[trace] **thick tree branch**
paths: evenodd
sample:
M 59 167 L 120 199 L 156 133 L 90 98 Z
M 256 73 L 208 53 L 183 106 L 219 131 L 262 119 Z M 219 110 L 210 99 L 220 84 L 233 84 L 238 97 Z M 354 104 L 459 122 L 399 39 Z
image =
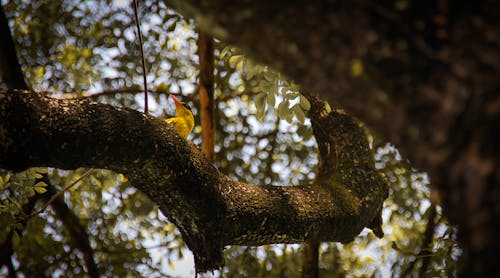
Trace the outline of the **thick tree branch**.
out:
M 308 241 L 350 241 L 377 216 L 387 195 L 387 185 L 374 169 L 364 134 L 350 117 L 339 112 L 326 113 L 320 101 L 311 97 L 312 117 L 321 116 L 317 121 L 322 121 L 323 132 L 340 132 L 317 140 L 327 140 L 330 150 L 324 157 L 336 156 L 336 166 L 327 174 L 320 175 L 315 184 L 308 186 L 256 186 L 232 180 L 218 171 L 194 145 L 184 140 L 169 126 L 160 120 L 129 109 L 118 108 L 85 100 L 73 101 L 52 99 L 27 91 L 9 91 L 0 93 L 0 167 L 16 171 L 35 166 L 47 166 L 68 169 L 83 167 L 105 168 L 126 174 L 133 186 L 139 189 L 155 202 L 163 213 L 179 228 L 188 247 L 194 252 L 197 271 L 205 271 L 222 266 L 222 248 L 227 245 L 259 245 L 275 243 L 296 243 Z M 349 163 L 353 155 L 362 157 Z
M 178 11 L 196 20 L 199 27 L 225 42 L 239 46 L 254 59 L 272 65 L 305 88 L 318 93 L 336 107 L 341 107 L 367 124 L 378 136 L 395 144 L 404 156 L 411 160 L 412 166 L 429 173 L 436 195 L 440 195 L 446 216 L 459 225 L 459 238 L 466 263 L 463 272 L 465 276 L 485 276 L 496 271 L 500 247 L 497 203 L 500 195 L 500 177 L 497 170 L 500 166 L 498 124 L 500 117 L 500 34 L 500 1 L 479 0 L 472 4 L 461 1 L 408 1 L 405 7 L 397 6 L 394 1 L 303 1 L 224 1 L 174 0 L 167 2 Z M 486 215 L 477 221 L 477 214 Z M 354 75 L 352 68 L 357 68 L 358 72 Z

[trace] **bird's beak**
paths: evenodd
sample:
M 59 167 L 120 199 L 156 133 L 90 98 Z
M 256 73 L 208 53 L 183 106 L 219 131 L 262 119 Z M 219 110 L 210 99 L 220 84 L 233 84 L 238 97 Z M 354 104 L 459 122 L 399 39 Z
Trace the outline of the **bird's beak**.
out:
M 174 95 L 170 95 L 174 102 L 176 106 L 182 105 L 181 101 L 177 99 Z

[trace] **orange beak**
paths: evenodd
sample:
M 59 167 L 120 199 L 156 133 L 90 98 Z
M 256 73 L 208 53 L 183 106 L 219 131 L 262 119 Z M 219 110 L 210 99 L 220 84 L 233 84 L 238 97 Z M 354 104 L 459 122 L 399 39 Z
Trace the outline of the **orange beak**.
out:
M 174 102 L 176 106 L 182 105 L 181 101 L 177 99 L 174 95 L 170 95 Z

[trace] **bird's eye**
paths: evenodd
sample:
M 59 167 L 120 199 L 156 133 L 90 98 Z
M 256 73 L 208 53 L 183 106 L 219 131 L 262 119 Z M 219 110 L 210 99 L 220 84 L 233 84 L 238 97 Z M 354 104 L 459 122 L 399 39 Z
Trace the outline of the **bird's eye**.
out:
M 185 103 L 182 103 L 182 105 L 186 108 L 191 111 L 191 110 L 190 106 Z

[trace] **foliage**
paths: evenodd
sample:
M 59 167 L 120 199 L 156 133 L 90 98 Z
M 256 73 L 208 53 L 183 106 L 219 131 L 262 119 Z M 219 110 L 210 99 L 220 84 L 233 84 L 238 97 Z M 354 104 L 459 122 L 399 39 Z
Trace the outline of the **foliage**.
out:
M 245 57 L 233 47 L 216 43 L 216 106 L 217 132 L 215 164 L 224 172 L 240 180 L 258 184 L 297 185 L 311 183 L 317 162 L 316 146 L 306 114 L 310 104 L 299 92 L 298 86 L 276 72 Z M 22 66 L 30 85 L 37 90 L 73 94 L 93 93 L 126 88 L 139 89 L 141 68 L 130 6 L 121 6 L 112 1 L 93 2 L 45 1 L 9 1 L 5 7 L 13 32 Z M 458 250 L 455 240 L 455 231 L 441 215 L 439 206 L 435 232 L 429 247 L 421 247 L 430 213 L 429 182 L 425 174 L 416 172 L 390 145 L 372 140 L 377 166 L 390 181 L 392 190 L 384 210 L 384 239 L 378 240 L 367 230 L 350 244 L 322 243 L 320 250 L 320 274 L 325 277 L 346 276 L 369 276 L 384 277 L 392 272 L 397 276 L 407 273 L 417 274 L 422 263 L 421 250 L 428 248 L 430 261 L 426 276 L 451 276 L 455 273 Z M 106 276 L 162 276 L 175 270 L 175 262 L 184 257 L 186 250 L 178 232 L 159 213 L 155 205 L 111 171 L 97 170 L 64 195 L 64 200 L 86 230 L 100 271 Z M 157 90 L 150 97 L 151 114 L 161 117 L 173 113 L 172 104 L 168 102 L 167 92 L 177 93 L 192 106 L 198 124 L 198 114 L 196 38 L 193 24 L 166 7 L 162 2 L 144 1 L 139 3 L 145 42 L 148 78 Z M 81 251 L 74 247 L 66 224 L 50 206 L 45 212 L 30 218 L 22 233 L 15 236 L 15 260 L 18 271 L 27 276 L 43 273 L 58 276 L 82 276 L 85 269 Z M 60 189 L 78 178 L 85 170 L 66 171 L 55 169 L 34 168 L 21 173 L 0 173 L 0 224 L 9 229 L 0 230 L 0 240 L 4 243 L 10 229 L 23 230 L 19 225 L 23 218 L 22 208 L 31 198 L 44 193 L 47 184 L 39 181 L 45 173 L 50 184 Z M 258 247 L 229 247 L 226 252 L 226 267 L 215 275 L 234 277 L 298 277 L 300 273 L 300 245 L 277 245 Z M 112 91 L 101 96 L 98 101 L 141 110 L 143 96 Z M 199 146 L 201 127 L 197 125 L 189 139 Z M 353 74 L 362 74 L 362 64 L 353 62 Z M 185 276 L 193 270 L 177 270 Z M 36 210 L 47 200 L 37 201 Z
M 265 116 L 266 108 L 271 109 L 277 108 L 277 114 L 279 118 L 291 123 L 294 116 L 300 124 L 305 122 L 306 114 L 311 106 L 308 100 L 299 93 L 300 87 L 293 82 L 282 78 L 279 72 L 273 70 L 266 66 L 256 64 L 244 56 L 238 53 L 238 49 L 227 47 L 221 51 L 220 58 L 223 59 L 230 54 L 229 63 L 230 67 L 234 69 L 241 74 L 241 78 L 247 80 L 247 86 L 255 87 L 261 90 L 255 98 L 255 105 L 257 110 L 256 117 L 261 122 Z M 278 104 L 276 101 L 278 97 Z

